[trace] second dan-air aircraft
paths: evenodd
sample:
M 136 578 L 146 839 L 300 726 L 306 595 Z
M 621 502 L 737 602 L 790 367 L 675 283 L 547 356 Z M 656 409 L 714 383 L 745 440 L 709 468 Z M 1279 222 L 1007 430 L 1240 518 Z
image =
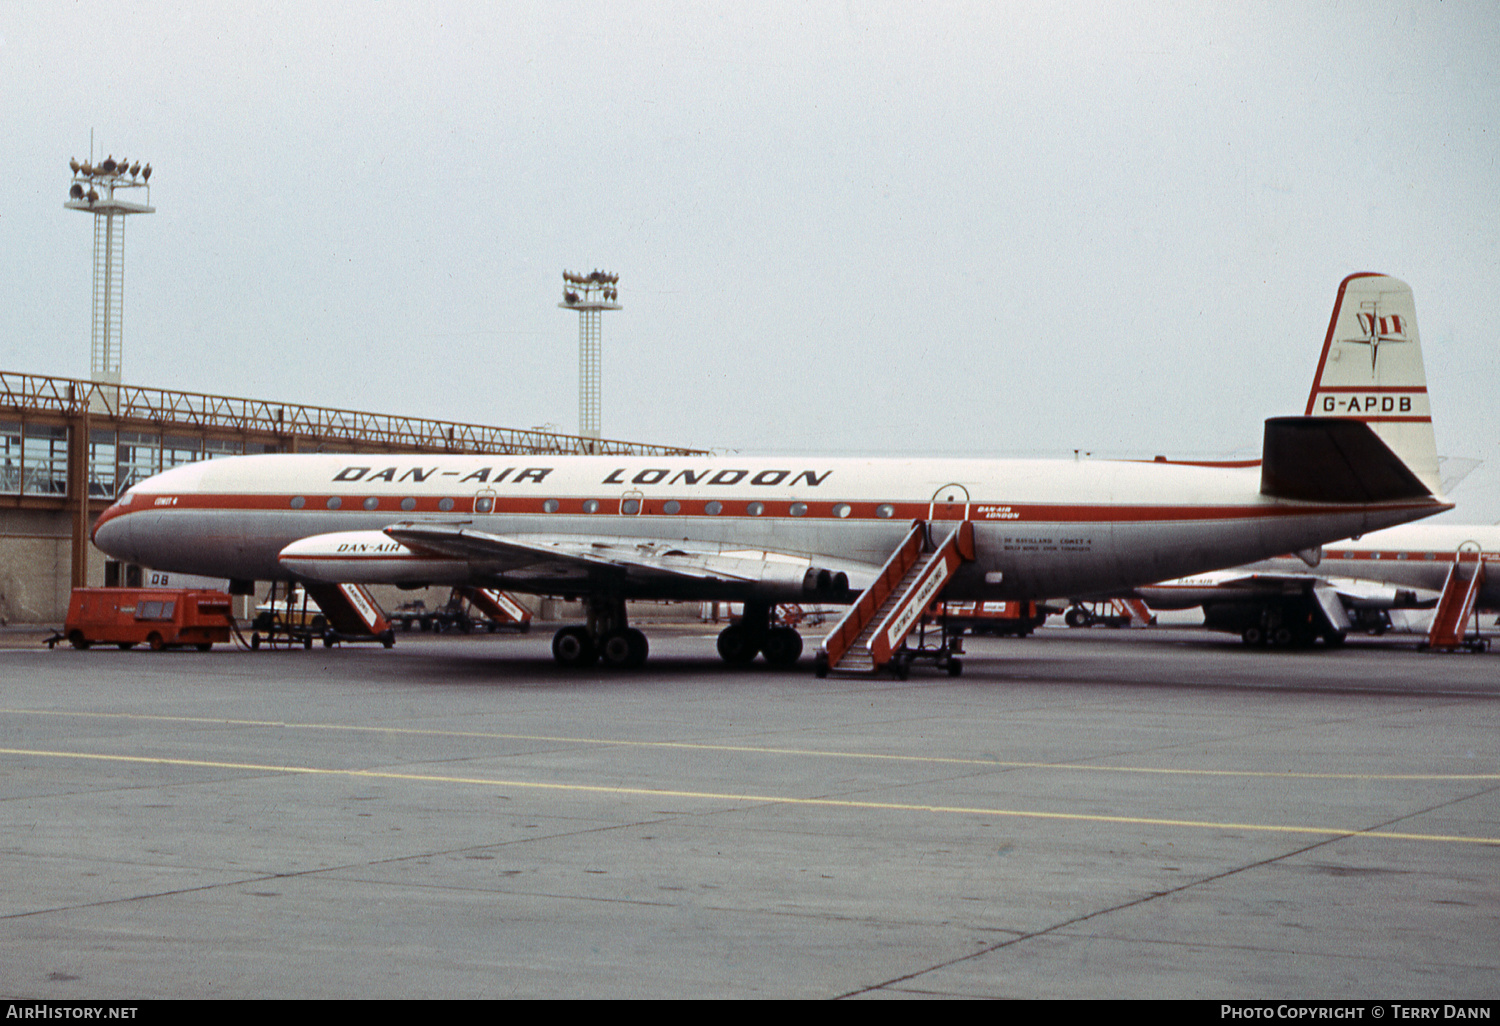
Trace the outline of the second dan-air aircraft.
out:
M 552 652 L 564 664 L 639 666 L 648 654 L 646 637 L 626 621 L 628 598 L 744 602 L 745 615 L 721 633 L 718 648 L 725 660 L 794 663 L 803 649 L 796 631 L 773 624 L 772 607 L 779 602 L 851 602 L 849 615 L 820 645 L 819 670 L 875 669 L 896 659 L 906 633 L 933 599 L 1023 599 L 1120 591 L 1148 583 L 1251 562 L 1414 520 L 1450 508 L 1441 497 L 1424 372 L 1410 287 L 1385 275 L 1357 274 L 1340 284 L 1307 415 L 1266 420 L 1261 460 L 1241 463 L 964 459 L 893 459 L 283 455 L 245 456 L 177 467 L 132 487 L 98 519 L 93 540 L 114 557 L 162 570 L 230 578 L 241 592 L 257 580 L 477 586 L 581 599 L 588 622 L 557 631 Z

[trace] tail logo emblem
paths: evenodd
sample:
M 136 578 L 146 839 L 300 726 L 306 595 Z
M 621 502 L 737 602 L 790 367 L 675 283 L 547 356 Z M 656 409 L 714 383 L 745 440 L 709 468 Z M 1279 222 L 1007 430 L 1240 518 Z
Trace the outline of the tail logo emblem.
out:
M 1380 345 L 1384 343 L 1403 343 L 1411 341 L 1406 335 L 1403 318 L 1396 314 L 1381 314 L 1376 302 L 1362 303 L 1362 308 L 1357 317 L 1363 337 L 1339 339 L 1344 343 L 1370 346 L 1372 375 L 1375 370 Z

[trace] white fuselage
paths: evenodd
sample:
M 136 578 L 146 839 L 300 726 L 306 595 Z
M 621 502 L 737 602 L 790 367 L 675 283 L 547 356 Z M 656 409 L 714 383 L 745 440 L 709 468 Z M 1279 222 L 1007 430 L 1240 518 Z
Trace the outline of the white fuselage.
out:
M 137 485 L 99 518 L 95 543 L 116 558 L 163 570 L 251 580 L 285 579 L 289 572 L 277 559 L 283 548 L 306 537 L 353 531 L 374 532 L 404 522 L 466 523 L 494 535 L 672 543 L 797 556 L 842 565 L 880 567 L 915 520 L 974 522 L 976 560 L 964 566 L 947 593 L 952 598 L 1029 598 L 1109 591 L 1267 558 L 1419 518 L 1449 508 L 1433 498 L 1341 505 L 1276 500 L 1261 495 L 1259 467 L 1085 460 L 842 459 L 807 457 L 711 457 L 358 455 L 324 454 L 237 457 L 177 467 Z M 658 584 L 626 593 L 667 597 L 735 597 L 733 586 L 663 588 Z M 467 583 L 552 591 L 477 571 Z
M 1251 572 L 1290 572 L 1373 581 L 1439 593 L 1459 551 L 1481 553 L 1490 569 L 1482 581 L 1478 604 L 1484 608 L 1500 608 L 1500 529 L 1500 525 L 1454 525 L 1441 523 L 1404 525 L 1325 545 L 1321 562 L 1313 570 L 1297 558 L 1272 558 L 1241 568 Z

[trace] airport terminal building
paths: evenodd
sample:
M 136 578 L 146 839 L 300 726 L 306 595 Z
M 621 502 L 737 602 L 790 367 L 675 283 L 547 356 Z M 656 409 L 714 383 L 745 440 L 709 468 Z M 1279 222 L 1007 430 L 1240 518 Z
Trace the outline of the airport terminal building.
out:
M 0 372 L 0 623 L 61 623 L 72 587 L 150 585 L 148 568 L 119 565 L 93 546 L 89 538 L 94 520 L 125 489 L 159 472 L 181 464 L 245 454 L 313 452 L 702 455 L 702 450 L 597 439 L 531 430 L 521 430 L 16 373 Z

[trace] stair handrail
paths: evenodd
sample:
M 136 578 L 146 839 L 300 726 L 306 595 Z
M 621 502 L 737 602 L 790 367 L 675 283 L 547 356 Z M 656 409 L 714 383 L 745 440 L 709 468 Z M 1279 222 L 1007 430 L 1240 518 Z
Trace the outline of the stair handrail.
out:
M 925 521 L 915 520 L 905 539 L 894 551 L 878 575 L 825 638 L 821 647 L 829 666 L 836 666 L 922 552 L 925 539 Z
M 885 618 L 876 629 L 871 640 L 871 655 L 877 667 L 890 661 L 893 650 L 899 646 L 945 587 L 951 570 L 946 552 L 951 549 L 955 564 L 974 559 L 973 526 L 971 521 L 959 521 L 942 541 L 930 547 L 934 557 L 928 567 L 912 583 L 912 595 L 918 594 L 925 583 L 938 573 L 938 565 L 942 565 L 945 580 L 918 602 L 911 605 L 899 604 L 888 612 Z M 914 606 L 920 607 L 894 639 L 887 636 L 899 618 Z
M 1462 644 L 1465 626 L 1474 607 L 1485 568 L 1485 561 L 1480 551 L 1460 548 L 1455 554 L 1455 558 L 1447 573 L 1429 632 L 1428 643 L 1430 647 L 1452 647 Z M 1473 564 L 1473 573 L 1464 581 L 1465 564 Z

